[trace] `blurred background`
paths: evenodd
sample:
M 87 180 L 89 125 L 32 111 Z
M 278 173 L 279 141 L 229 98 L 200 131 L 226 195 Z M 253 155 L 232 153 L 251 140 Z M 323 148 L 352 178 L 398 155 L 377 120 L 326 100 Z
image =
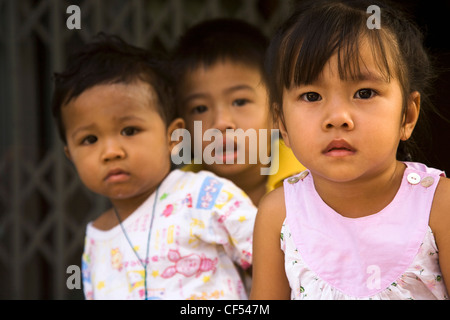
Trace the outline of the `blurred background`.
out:
M 82 289 L 69 289 L 66 282 L 73 272 L 66 269 L 72 265 L 80 266 L 86 223 L 93 219 L 107 207 L 108 203 L 84 188 L 63 153 L 63 147 L 56 133 L 50 111 L 52 88 L 52 74 L 63 70 L 69 54 L 101 31 L 118 35 L 131 44 L 168 52 L 174 47 L 178 38 L 187 28 L 200 21 L 217 17 L 239 18 L 258 26 L 267 36 L 271 36 L 276 26 L 289 15 L 293 1 L 284 0 L 70 0 L 0 0 L 0 299 L 84 299 Z M 450 100 L 447 96 L 450 92 L 450 41 L 448 19 L 450 12 L 450 1 L 417 1 L 402 1 L 426 34 L 426 44 L 435 59 L 439 76 L 436 82 L 433 102 L 443 115 L 450 119 Z M 427 165 L 446 170 L 450 175 L 450 124 L 436 116 L 430 116 L 430 138 L 421 145 Z M 81 29 L 68 30 L 66 20 L 71 16 L 66 11 L 69 5 L 77 5 L 81 11 Z

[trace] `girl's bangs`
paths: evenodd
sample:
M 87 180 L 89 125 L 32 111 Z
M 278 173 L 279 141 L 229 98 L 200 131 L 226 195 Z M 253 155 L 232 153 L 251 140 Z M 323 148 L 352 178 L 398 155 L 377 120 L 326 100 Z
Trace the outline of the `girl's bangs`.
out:
M 317 80 L 325 66 L 332 56 L 337 54 L 339 75 L 342 80 L 357 80 L 361 72 L 361 67 L 364 67 L 364 62 L 361 57 L 360 50 L 361 45 L 365 42 L 369 44 L 376 64 L 381 74 L 386 81 L 390 80 L 393 74 L 390 67 L 388 57 L 393 57 L 393 52 L 387 52 L 387 48 L 393 45 L 385 46 L 386 41 L 395 41 L 388 33 L 381 29 L 368 29 L 366 25 L 366 17 L 358 11 L 350 10 L 343 20 L 341 14 L 334 19 L 331 11 L 329 16 L 321 19 L 314 19 L 313 15 L 308 19 L 304 19 L 302 23 L 294 26 L 290 31 L 281 46 L 280 61 L 287 61 L 281 67 L 281 80 L 285 88 L 310 84 Z

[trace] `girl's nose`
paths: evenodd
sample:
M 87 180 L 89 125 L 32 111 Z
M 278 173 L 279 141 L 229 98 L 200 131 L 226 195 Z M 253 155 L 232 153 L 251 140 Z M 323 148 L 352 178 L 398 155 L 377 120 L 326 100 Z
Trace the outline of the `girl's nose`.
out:
M 122 159 L 126 157 L 126 153 L 122 145 L 115 139 L 110 139 L 106 141 L 105 142 L 104 147 L 102 155 L 102 161 L 106 162 L 114 160 Z
M 354 130 L 354 123 L 350 107 L 344 102 L 337 103 L 331 104 L 327 106 L 328 110 L 327 114 L 323 123 L 323 130 L 329 130 L 335 128 L 335 129 Z

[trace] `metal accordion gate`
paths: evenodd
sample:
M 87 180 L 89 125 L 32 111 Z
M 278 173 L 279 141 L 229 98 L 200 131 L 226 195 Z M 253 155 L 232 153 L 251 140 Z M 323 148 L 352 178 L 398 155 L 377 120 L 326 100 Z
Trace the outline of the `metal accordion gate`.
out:
M 106 200 L 96 196 L 83 187 L 69 161 L 65 158 L 62 145 L 56 133 L 50 111 L 52 89 L 52 74 L 63 69 L 69 53 L 100 31 L 115 34 L 135 45 L 149 47 L 158 46 L 169 51 L 186 28 L 202 20 L 217 17 L 230 17 L 239 18 L 259 26 L 268 36 L 281 19 L 287 15 L 291 5 L 289 0 L 88 0 L 81 1 L 50 0 L 0 0 L 0 220 L 0 299 L 83 299 L 82 289 L 71 289 L 67 287 L 68 267 L 80 265 L 86 223 L 107 207 Z M 67 8 L 71 5 L 79 6 L 81 15 L 81 29 L 69 29 L 65 23 L 69 16 Z

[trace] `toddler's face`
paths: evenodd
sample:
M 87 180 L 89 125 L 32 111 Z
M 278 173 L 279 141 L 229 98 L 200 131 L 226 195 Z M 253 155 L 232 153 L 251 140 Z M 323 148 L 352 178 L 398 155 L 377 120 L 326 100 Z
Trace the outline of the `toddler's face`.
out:
M 224 164 L 213 164 L 207 166 L 209 170 L 221 176 L 227 177 L 235 175 L 251 167 L 258 170 L 262 166 L 259 162 L 259 156 L 256 164 L 249 163 L 249 151 L 248 138 L 246 144 L 241 144 L 235 139 L 225 136 L 226 129 L 241 129 L 245 131 L 249 129 L 254 129 L 259 137 L 259 130 L 271 128 L 266 87 L 262 80 L 260 72 L 257 68 L 250 67 L 246 65 L 225 60 L 216 63 L 208 67 L 200 67 L 188 73 L 185 77 L 180 92 L 182 104 L 182 115 L 186 123 L 186 127 L 194 138 L 194 121 L 202 121 L 202 138 L 204 132 L 209 129 L 219 129 L 222 133 L 224 138 L 223 145 L 225 149 L 227 145 L 234 151 L 229 153 L 224 150 L 219 156 L 213 152 L 212 157 L 221 157 Z M 245 153 L 245 164 L 237 164 L 238 150 Z M 202 152 L 209 145 L 212 141 L 202 141 Z M 269 129 L 267 147 L 267 152 L 270 152 L 270 130 Z M 235 164 L 225 164 L 227 162 L 232 162 Z
M 157 110 L 157 102 L 156 95 L 149 85 L 140 81 L 129 84 L 108 84 L 95 86 L 87 90 L 66 105 L 62 107 L 62 118 L 66 129 L 67 145 L 65 149 L 68 157 L 74 164 L 82 181 L 90 190 L 112 199 L 135 199 L 148 197 L 170 171 L 170 158 L 171 145 L 168 134 L 174 123 L 167 127 Z M 181 119 L 176 125 L 182 126 Z
M 389 80 L 382 74 L 374 58 L 370 47 L 366 42 L 361 48 L 361 69 L 357 79 L 344 80 L 339 77 L 337 55 L 332 56 L 324 68 L 318 79 L 307 85 L 302 85 L 284 91 L 283 110 L 286 128 L 281 130 L 285 140 L 301 163 L 318 176 L 337 182 L 351 181 L 376 174 L 393 166 L 396 160 L 396 152 L 400 139 L 409 139 L 417 119 L 420 97 L 415 93 L 407 97 L 409 108 L 405 120 L 402 113 L 403 100 L 400 82 L 394 76 Z

